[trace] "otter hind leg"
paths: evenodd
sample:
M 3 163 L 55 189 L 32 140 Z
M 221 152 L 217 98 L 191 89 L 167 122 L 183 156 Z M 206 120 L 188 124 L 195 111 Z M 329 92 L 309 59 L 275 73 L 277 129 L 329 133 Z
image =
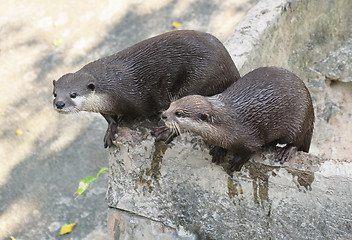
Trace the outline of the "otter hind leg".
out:
M 305 135 L 304 137 L 302 146 L 298 148 L 299 151 L 303 151 L 308 153 L 310 148 L 311 142 L 313 131 L 313 127 L 311 127 Z
M 221 147 L 217 146 L 214 146 L 210 149 L 209 153 L 212 157 L 212 162 L 218 164 L 218 165 L 224 162 L 224 159 L 227 153 L 227 150 Z
M 297 147 L 293 145 L 289 144 L 287 145 L 278 151 L 276 158 L 276 161 L 280 162 L 282 164 L 289 159 L 293 152 L 297 151 Z
M 177 135 L 178 137 L 178 135 L 175 131 L 171 131 L 167 126 L 161 126 L 159 127 L 155 127 L 151 133 L 152 135 L 156 137 L 155 141 L 163 141 L 167 144 L 171 142 Z
M 228 170 L 232 172 L 236 171 L 240 171 L 243 165 L 249 160 L 250 156 L 251 155 L 234 155 L 234 157 L 230 162 L 229 161 L 230 165 L 228 169 Z

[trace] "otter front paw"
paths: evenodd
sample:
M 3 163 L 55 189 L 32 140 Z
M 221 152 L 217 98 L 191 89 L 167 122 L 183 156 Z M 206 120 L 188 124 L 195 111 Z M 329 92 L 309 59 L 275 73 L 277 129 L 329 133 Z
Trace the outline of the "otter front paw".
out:
M 104 137 L 104 148 L 111 147 L 113 143 L 116 139 L 117 129 L 117 124 L 111 123 L 113 124 L 109 124 Z
M 166 126 L 162 126 L 158 127 L 155 127 L 151 133 L 152 135 L 156 137 L 155 141 L 163 141 L 167 144 L 171 142 L 178 134 L 172 131 Z
M 218 164 L 220 164 L 224 162 L 224 159 L 227 153 L 227 150 L 221 147 L 217 146 L 213 146 L 210 150 L 209 153 L 212 157 L 212 162 Z
M 286 145 L 284 148 L 280 149 L 278 153 L 277 152 L 276 161 L 277 161 L 281 163 L 282 164 L 289 159 L 293 152 L 294 152 L 298 149 L 295 146 L 291 145 Z
M 246 156 L 234 155 L 234 158 L 228 163 L 230 163 L 230 167 L 229 165 L 228 170 L 232 172 L 236 171 L 240 171 L 242 167 L 244 164 L 245 163 L 249 160 L 249 156 Z

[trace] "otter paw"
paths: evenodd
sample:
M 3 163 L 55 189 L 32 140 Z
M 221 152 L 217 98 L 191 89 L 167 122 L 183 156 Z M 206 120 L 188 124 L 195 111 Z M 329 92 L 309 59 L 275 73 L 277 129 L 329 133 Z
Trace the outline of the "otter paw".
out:
M 155 127 L 151 132 L 152 135 L 156 137 L 156 141 L 165 141 L 167 138 L 169 134 L 169 128 L 165 126 L 158 126 L 160 127 Z
M 232 172 L 236 171 L 240 171 L 243 165 L 249 160 L 249 156 L 243 156 L 235 155 L 233 159 L 229 161 L 230 167 L 229 165 L 228 170 Z
M 295 152 L 297 149 L 298 148 L 292 145 L 286 145 L 284 148 L 280 149 L 278 153 L 277 152 L 276 161 L 280 162 L 280 164 L 282 164 L 289 159 L 293 152 Z
M 243 162 L 237 160 L 237 158 L 234 159 L 230 161 L 230 167 L 229 165 L 228 170 L 232 172 L 236 171 L 240 171 L 244 163 L 241 163 Z
M 115 136 L 117 133 L 117 125 L 115 124 L 109 124 L 108 129 L 106 131 L 104 138 L 104 148 L 107 148 L 112 146 L 113 142 L 114 141 L 116 140 L 116 136 Z
M 212 157 L 212 162 L 218 164 L 220 164 L 224 162 L 224 159 L 227 153 L 227 150 L 223 148 L 218 146 L 215 146 L 210 149 L 209 153 Z
M 151 133 L 152 135 L 156 137 L 155 141 L 163 141 L 168 144 L 169 143 L 173 140 L 173 138 L 177 136 L 177 133 L 170 131 L 171 130 L 167 127 L 165 126 L 161 126 L 159 127 L 155 127 Z

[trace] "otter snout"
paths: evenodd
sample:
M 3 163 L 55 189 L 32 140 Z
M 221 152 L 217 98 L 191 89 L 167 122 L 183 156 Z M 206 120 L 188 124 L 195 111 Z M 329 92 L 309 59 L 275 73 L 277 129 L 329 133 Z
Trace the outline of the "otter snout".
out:
M 165 123 L 170 122 L 176 121 L 175 120 L 172 114 L 169 110 L 169 109 L 167 110 L 163 112 L 162 112 L 161 116 L 161 120 L 165 122 Z
M 171 123 L 175 122 L 176 119 L 173 118 L 172 114 L 169 114 L 171 113 L 167 110 L 163 112 L 162 111 L 161 118 L 161 119 L 170 129 L 172 125 Z
M 55 103 L 56 108 L 59 109 L 63 109 L 65 105 L 65 103 L 61 101 L 59 101 Z

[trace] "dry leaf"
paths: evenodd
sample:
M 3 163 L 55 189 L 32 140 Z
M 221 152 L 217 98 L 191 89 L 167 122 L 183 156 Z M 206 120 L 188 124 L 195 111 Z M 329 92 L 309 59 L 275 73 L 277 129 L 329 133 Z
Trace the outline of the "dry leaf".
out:
M 62 226 L 62 227 L 60 231 L 59 235 L 62 235 L 72 232 L 73 228 L 75 227 L 76 223 L 71 223 L 73 224 L 69 224 Z
M 21 136 L 23 133 L 24 132 L 20 129 L 16 129 L 16 134 L 19 136 Z
M 182 24 L 180 22 L 174 21 L 172 24 L 173 27 L 177 29 L 181 28 L 182 26 Z

